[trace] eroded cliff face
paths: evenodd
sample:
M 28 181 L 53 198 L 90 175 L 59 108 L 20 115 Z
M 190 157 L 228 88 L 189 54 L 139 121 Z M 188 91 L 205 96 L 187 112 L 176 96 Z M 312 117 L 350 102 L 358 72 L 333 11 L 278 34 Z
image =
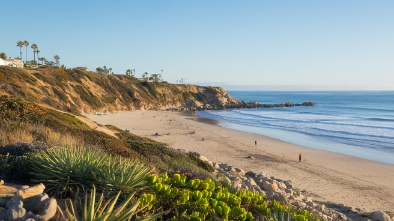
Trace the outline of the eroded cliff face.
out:
M 60 110 L 78 112 L 87 112 L 125 110 L 152 109 L 185 108 L 192 109 L 209 108 L 218 109 L 232 107 L 240 103 L 221 88 L 191 85 L 146 82 L 142 82 L 134 78 L 121 75 L 106 75 L 76 70 L 65 70 L 58 68 L 48 68 L 40 70 L 27 70 L 2 66 L 0 69 L 0 94 L 6 94 L 21 97 L 28 101 L 46 105 Z

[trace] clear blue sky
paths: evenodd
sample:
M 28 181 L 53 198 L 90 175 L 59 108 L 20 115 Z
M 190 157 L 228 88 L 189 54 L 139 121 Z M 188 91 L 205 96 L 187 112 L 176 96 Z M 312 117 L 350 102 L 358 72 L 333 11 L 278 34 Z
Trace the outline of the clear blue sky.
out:
M 245 85 L 259 89 L 279 88 L 314 89 L 394 89 L 394 0 L 375 1 L 369 0 L 287 0 L 264 1 L 216 0 L 175 1 L 171 0 L 109 1 L 78 1 L 74 0 L 54 1 L 50 0 L 38 1 L 21 1 L 3 0 L 0 5 L 1 25 L 0 50 L 12 57 L 19 57 L 19 49 L 16 45 L 18 40 L 27 40 L 38 45 L 41 55 L 51 61 L 56 53 L 61 57 L 60 62 L 68 67 L 85 66 L 92 70 L 105 65 L 112 68 L 115 73 L 124 74 L 127 69 L 135 69 L 139 78 L 144 71 L 150 74 L 163 72 L 164 79 L 172 83 L 183 77 L 187 83 L 217 85 L 234 89 L 230 85 L 246 89 Z M 29 45 L 28 52 L 28 59 L 33 60 L 33 52 Z

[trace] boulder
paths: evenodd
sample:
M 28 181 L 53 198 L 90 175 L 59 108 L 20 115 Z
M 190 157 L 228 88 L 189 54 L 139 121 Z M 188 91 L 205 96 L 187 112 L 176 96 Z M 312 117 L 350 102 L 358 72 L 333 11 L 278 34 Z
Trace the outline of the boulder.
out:
M 255 176 L 257 177 L 255 178 L 262 179 L 266 177 L 269 178 L 270 177 L 269 174 L 263 173 L 265 172 L 261 172 Z
M 0 180 L 0 185 L 3 185 L 4 184 L 4 180 Z
M 242 169 L 238 168 L 234 168 L 235 170 L 236 171 L 240 173 L 245 174 L 245 171 Z
M 235 179 L 231 181 L 231 185 L 235 188 L 239 190 L 242 188 L 243 184 L 242 180 L 241 179 L 237 177 L 236 179 L 235 177 Z
M 240 177 L 240 173 L 234 170 L 232 170 L 227 173 L 233 177 Z
M 391 219 L 387 214 L 382 211 L 378 210 L 379 211 L 375 211 L 373 214 L 372 218 L 373 220 L 382 221 L 391 221 Z
M 218 166 L 222 169 L 225 170 L 226 167 L 227 169 L 227 164 L 220 164 L 219 162 Z
M 296 201 L 298 202 L 295 202 L 295 205 L 300 208 L 305 208 L 307 206 L 306 203 L 300 201 Z
M 17 221 L 25 221 L 27 218 L 26 210 L 23 207 L 23 202 L 20 200 L 10 200 L 9 204 L 8 202 L 7 205 L 7 214 L 8 220 Z
M 8 200 L 1 198 L 0 199 L 0 207 L 5 207 L 8 201 Z
M 42 209 L 38 212 L 38 215 L 34 215 L 33 213 L 29 213 L 29 218 L 32 218 L 36 220 L 48 220 L 55 216 L 57 208 L 57 203 L 56 199 L 52 198 L 48 198 L 44 200 L 43 203 Z
M 276 182 L 277 185 L 279 189 L 284 190 L 288 189 L 287 188 L 287 186 L 282 182 Z
M 274 183 L 270 183 L 266 181 L 263 181 L 262 184 L 263 189 L 266 191 L 272 191 L 277 192 L 278 190 L 278 188 L 276 184 Z
M 293 188 L 293 184 L 291 180 L 287 180 L 283 182 L 286 186 L 288 190 L 289 189 L 292 189 Z
M 264 193 L 265 197 L 265 198 L 269 199 L 273 199 L 274 192 L 272 191 L 264 191 L 265 195 Z
M 198 158 L 203 161 L 207 162 L 208 160 L 208 158 L 204 156 L 200 155 Z
M 213 161 L 213 166 L 215 170 L 219 170 L 220 168 L 218 163 L 214 162 Z
M 306 201 L 306 205 L 307 205 L 312 208 L 316 205 L 311 201 Z
M 39 210 L 43 207 L 43 203 L 45 199 L 49 198 L 47 194 L 43 193 L 44 194 L 41 194 L 24 199 L 24 209 L 25 207 L 26 211 L 30 211 L 34 213 L 38 213 Z
M 185 149 L 177 149 L 179 153 L 182 153 L 185 154 L 189 152 Z
M 45 186 L 41 183 L 37 185 L 26 189 L 20 190 L 17 191 L 17 195 L 21 196 L 23 199 L 38 195 L 43 193 Z
M 253 171 L 249 171 L 244 174 L 247 176 L 249 176 L 255 178 L 256 177 L 256 173 L 253 172 Z
M 7 211 L 4 207 L 0 207 L 0 220 L 8 221 L 6 220 L 8 220 Z
M 320 204 L 318 207 L 319 211 L 324 212 L 326 207 L 325 208 L 325 204 Z
M 287 202 L 286 203 L 288 202 L 287 198 L 285 194 L 279 192 L 275 192 L 274 194 L 273 192 L 273 196 L 272 199 L 283 202 Z
M 18 201 L 22 201 L 24 199 L 20 196 L 15 194 L 7 203 L 5 207 L 6 208 L 8 209 L 9 205 L 13 203 L 14 202 Z

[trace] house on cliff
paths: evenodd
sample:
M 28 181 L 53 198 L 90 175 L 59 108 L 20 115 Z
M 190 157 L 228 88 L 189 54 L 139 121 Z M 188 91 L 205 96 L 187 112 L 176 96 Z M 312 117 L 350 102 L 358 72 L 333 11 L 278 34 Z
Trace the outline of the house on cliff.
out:
M 24 67 L 24 63 L 23 60 L 16 58 L 8 58 L 4 59 L 0 58 L 0 66 L 7 66 L 23 68 Z

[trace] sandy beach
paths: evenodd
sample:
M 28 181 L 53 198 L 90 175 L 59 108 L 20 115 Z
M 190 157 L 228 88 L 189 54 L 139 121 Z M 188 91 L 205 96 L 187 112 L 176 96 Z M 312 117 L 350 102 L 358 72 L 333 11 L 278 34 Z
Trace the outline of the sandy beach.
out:
M 164 111 L 138 111 L 130 112 L 122 111 L 101 116 L 87 114 L 86 117 L 102 125 L 113 125 L 123 129 L 129 129 L 131 133 L 150 138 L 156 141 L 166 143 L 176 149 L 184 149 L 197 152 L 205 156 L 212 161 L 229 164 L 241 168 L 246 171 L 263 172 L 280 179 L 293 181 L 294 186 L 302 190 L 306 190 L 313 195 L 313 200 L 333 203 L 338 205 L 342 204 L 347 207 L 358 208 L 366 212 L 378 210 L 394 213 L 394 165 L 381 163 L 329 152 L 302 147 L 260 135 L 242 132 L 221 127 L 217 125 L 198 121 L 194 118 L 183 113 Z M 302 163 L 298 162 L 298 153 L 302 153 Z M 249 155 L 255 159 L 244 158 Z M 153 136 L 156 132 L 160 136 Z

